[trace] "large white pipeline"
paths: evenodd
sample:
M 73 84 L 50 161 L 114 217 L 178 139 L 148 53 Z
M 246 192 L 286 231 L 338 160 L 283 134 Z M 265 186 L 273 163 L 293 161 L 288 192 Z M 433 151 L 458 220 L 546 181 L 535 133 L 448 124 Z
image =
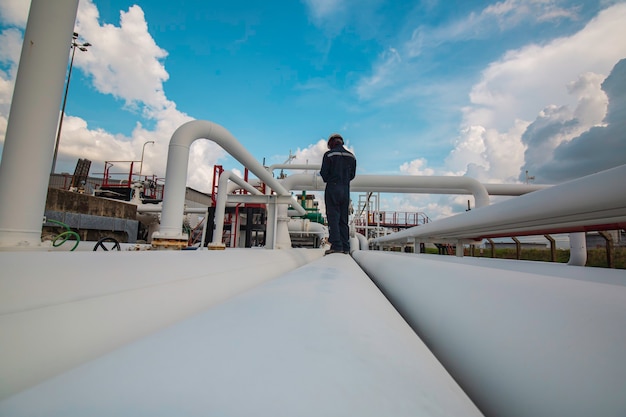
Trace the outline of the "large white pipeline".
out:
M 378 286 L 486 416 L 529 417 L 609 417 L 626 415 L 626 398 L 624 394 L 626 374 L 626 278 L 623 271 L 600 268 L 583 268 L 540 262 L 447 257 L 432 255 L 399 254 L 375 251 L 356 251 L 352 256 Z
M 605 229 L 621 229 L 626 227 L 626 193 L 619 191 L 623 189 L 623 180 L 626 176 L 626 164 L 611 169 L 531 193 L 487 207 L 471 211 L 374 239 L 372 243 L 379 244 L 407 241 L 433 241 L 471 239 L 480 239 L 487 237 L 534 235 Z
M 152 251 L 130 252 L 0 252 L 2 271 L 0 275 L 0 400 L 91 360 L 208 308 L 246 290 L 321 257 L 320 251 L 303 249 L 272 251 L 249 249 L 234 249 L 227 251 Z M 145 376 L 150 379 L 151 372 L 146 370 Z
M 309 171 L 309 170 L 318 171 L 322 168 L 320 164 L 273 164 L 266 169 L 271 173 L 277 169 L 289 169 Z
M 162 221 L 160 231 L 155 233 L 152 239 L 184 239 L 180 229 L 180 220 L 183 214 L 186 179 L 188 166 L 189 148 L 194 141 L 202 138 L 214 141 L 239 162 L 245 166 L 261 180 L 270 186 L 279 196 L 289 196 L 289 191 L 284 188 L 226 129 L 219 125 L 208 121 L 194 120 L 184 124 L 175 131 L 170 141 L 167 161 L 165 187 L 166 193 L 163 203 Z M 303 215 L 307 212 L 293 199 L 294 208 Z
M 509 196 L 517 196 L 551 187 L 550 185 L 528 184 L 499 184 L 481 183 L 469 177 L 437 176 L 422 176 L 404 175 L 400 176 L 378 175 L 357 175 L 351 183 L 351 191 L 358 192 L 386 192 L 409 193 L 440 194 L 470 194 L 474 195 L 478 207 L 488 204 L 488 195 Z M 280 181 L 283 185 L 291 190 L 299 190 L 316 191 L 323 190 L 325 186 L 322 179 L 316 174 L 293 174 Z
M 475 199 L 477 208 L 489 205 L 489 196 L 484 186 L 476 180 L 468 177 L 434 176 L 357 175 L 351 183 L 349 188 L 354 192 L 367 192 L 371 191 L 392 192 L 436 192 L 463 189 L 465 193 L 472 194 Z M 293 174 L 284 179 L 280 180 L 284 187 L 291 190 L 295 189 L 312 190 L 323 190 L 325 185 L 319 174 Z
M 358 241 L 358 250 L 369 250 L 369 243 L 367 239 L 363 234 L 359 233 L 355 233 L 355 235 Z
M 8 248 L 13 247 L 29 248 L 41 246 L 42 223 L 58 122 L 68 58 L 68 47 L 71 43 L 74 23 L 79 0 L 60 0 L 52 2 L 47 0 L 32 0 L 11 105 L 0 167 L 0 247 Z
M 89 415 L 163 416 L 182 415 L 189 416 L 273 417 L 280 416 L 316 417 L 322 416 L 423 417 L 450 416 L 477 417 L 482 414 L 378 289 L 349 256 L 337 254 L 324 257 L 237 296 L 211 307 L 184 321 L 121 348 L 0 402 L 0 415 L 18 417 L 44 414 L 48 417 L 69 417 Z M 283 251 L 256 251 L 263 255 Z

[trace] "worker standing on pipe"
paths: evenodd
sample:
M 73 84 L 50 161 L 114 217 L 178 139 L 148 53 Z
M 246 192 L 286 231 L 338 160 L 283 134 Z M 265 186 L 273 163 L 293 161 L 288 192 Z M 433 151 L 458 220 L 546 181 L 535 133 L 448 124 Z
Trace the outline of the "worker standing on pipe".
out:
M 343 147 L 344 142 L 342 136 L 335 133 L 330 136 L 327 143 L 329 150 L 324 154 L 320 174 L 326 184 L 324 199 L 329 230 L 329 241 L 332 247 L 324 254 L 339 253 L 349 254 L 350 250 L 350 242 L 348 220 L 350 197 L 350 181 L 355 178 L 356 168 L 356 159 L 354 155 Z

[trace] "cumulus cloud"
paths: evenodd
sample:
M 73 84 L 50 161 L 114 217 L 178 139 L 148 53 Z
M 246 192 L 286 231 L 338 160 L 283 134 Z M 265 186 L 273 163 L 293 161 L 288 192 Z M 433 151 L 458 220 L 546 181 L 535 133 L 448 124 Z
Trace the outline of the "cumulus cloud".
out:
M 403 163 L 400 167 L 400 172 L 410 175 L 434 175 L 435 171 L 431 168 L 427 168 L 427 160 L 423 158 L 419 158 L 421 159 L 416 159 L 409 162 Z
M 77 17 L 76 31 L 85 39 L 93 44 L 90 48 L 90 53 L 86 54 L 76 61 L 76 66 L 82 69 L 92 77 L 94 86 L 98 91 L 123 99 L 129 106 L 138 103 L 157 109 L 168 105 L 163 90 L 163 84 L 169 77 L 163 62 L 168 53 L 158 46 L 149 33 L 143 10 L 137 5 L 132 6 L 125 12 L 120 12 L 120 25 L 99 24 L 99 12 L 93 2 L 81 2 Z
M 616 62 L 626 55 L 626 28 L 622 25 L 626 15 L 626 4 L 619 4 L 604 11 L 573 36 L 557 39 L 543 46 L 532 45 L 506 53 L 503 58 L 489 65 L 482 73 L 482 78 L 470 91 L 470 105 L 465 108 L 463 126 L 456 145 L 446 160 L 446 166 L 451 172 L 468 174 L 484 181 L 500 182 L 520 179 L 527 168 L 533 176 L 538 167 L 549 164 L 553 157 L 552 150 L 602 123 L 607 107 L 607 94 L 600 88 L 600 84 Z M 601 47 L 608 44 L 612 47 Z
M 542 45 L 530 45 L 508 52 L 500 59 L 488 65 L 470 92 L 470 103 L 463 110 L 463 120 L 455 143 L 442 166 L 434 167 L 435 175 L 466 175 L 484 182 L 516 182 L 525 180 L 525 171 L 536 178 L 536 183 L 554 183 L 577 177 L 626 162 L 626 142 L 623 137 L 626 105 L 624 62 L 614 65 L 626 56 L 626 4 L 621 3 L 604 10 L 577 33 Z M 435 218 L 451 210 L 461 211 L 463 197 L 446 198 L 432 197 L 427 200 L 411 200 L 419 210 L 434 210 Z M 423 160 L 419 159 L 401 165 L 403 172 L 415 164 L 421 171 L 427 166 Z M 500 14 L 514 2 L 501 2 Z
M 562 136 L 568 136 L 569 131 L 574 130 L 583 123 L 576 115 L 581 112 L 567 113 L 553 117 L 544 117 L 548 120 L 538 120 L 533 124 L 543 124 L 546 128 L 527 131 L 523 137 L 529 144 L 526 158 L 527 162 L 523 169 L 528 169 L 538 180 L 549 183 L 560 182 L 601 171 L 626 163 L 626 139 L 624 135 L 626 127 L 626 59 L 619 62 L 601 85 L 608 99 L 608 107 L 605 118 L 594 126 L 573 137 L 564 140 Z M 534 148 L 542 150 L 543 155 L 538 155 L 538 150 L 529 151 Z
M 83 71 L 98 92 L 112 96 L 124 102 L 126 110 L 137 115 L 138 121 L 130 135 L 117 134 L 90 127 L 86 121 L 68 113 L 64 121 L 57 165 L 72 166 L 78 158 L 93 159 L 92 172 L 102 169 L 104 160 L 137 160 L 145 148 L 143 173 L 164 177 L 168 144 L 175 129 L 192 118 L 176 109 L 176 104 L 166 97 L 163 86 L 169 77 L 164 63 L 168 53 L 158 46 L 149 33 L 143 10 L 135 5 L 120 13 L 119 26 L 112 23 L 100 24 L 99 11 L 91 0 L 80 0 L 75 30 L 81 35 L 80 41 L 87 41 L 93 45 L 74 62 L 75 71 Z M 3 138 L 6 128 L 6 118 L 21 46 L 21 32 L 14 29 L 8 29 L 1 34 L 0 59 L 12 69 L 7 73 L 0 72 L 0 132 Z M 213 173 L 212 166 L 226 154 L 214 142 L 198 141 L 191 146 L 188 179 L 188 185 L 203 191 L 208 191 Z M 18 25 L 25 25 L 26 17 L 18 2 L 2 3 L 2 14 L 8 16 Z M 152 126 L 149 130 L 143 125 L 142 121 Z M 155 141 L 155 144 L 144 145 L 147 141 Z M 120 54 L 124 50 L 129 53 Z
M 474 86 L 470 94 L 471 105 L 465 109 L 465 118 L 473 123 L 503 129 L 509 128 L 516 119 L 533 120 L 538 113 L 549 104 L 566 105 L 575 105 L 578 98 L 565 88 L 568 83 L 578 79 L 580 74 L 589 73 L 602 74 L 606 76 L 614 64 L 626 55 L 626 27 L 622 24 L 626 18 L 626 4 L 619 4 L 603 11 L 580 31 L 572 36 L 557 39 L 546 45 L 531 45 L 506 53 L 503 58 L 491 64 L 483 72 L 481 81 Z

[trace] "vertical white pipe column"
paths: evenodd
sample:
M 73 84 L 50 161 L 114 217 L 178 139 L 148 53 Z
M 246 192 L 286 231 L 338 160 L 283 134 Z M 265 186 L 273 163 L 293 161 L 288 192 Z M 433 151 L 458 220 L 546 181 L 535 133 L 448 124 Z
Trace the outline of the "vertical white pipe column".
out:
M 462 241 L 460 240 L 458 240 L 456 244 L 456 248 L 455 255 L 458 257 L 463 257 L 464 255 L 464 246 Z
M 277 225 L 277 204 L 275 196 L 270 196 L 271 202 L 267 207 L 267 215 L 265 237 L 265 248 L 270 249 L 275 249 L 275 240 Z
M 567 265 L 578 266 L 585 266 L 587 259 L 586 236 L 585 232 L 579 232 L 575 233 L 569 233 L 570 247 L 570 258 Z
M 277 206 L 277 212 L 275 234 L 275 249 L 287 249 L 291 248 L 291 240 L 289 234 L 288 227 L 289 217 L 287 211 L 287 206 L 283 204 Z
M 225 211 L 228 194 L 228 182 L 231 180 L 236 183 L 242 188 L 256 195 L 262 195 L 262 193 L 251 185 L 247 183 L 242 179 L 238 177 L 231 171 L 225 171 L 220 176 L 218 184 L 218 193 L 216 201 L 215 218 L 215 227 L 212 242 L 209 246 L 210 249 L 223 249 L 224 245 L 222 241 Z
M 369 244 L 367 238 L 363 235 L 359 233 L 356 233 L 355 235 L 359 243 L 355 250 L 369 250 Z
M 58 121 L 69 51 L 78 4 L 78 0 L 33 0 L 30 9 L 10 111 L 0 169 L 0 247 L 35 247 L 41 244 L 41 230 Z

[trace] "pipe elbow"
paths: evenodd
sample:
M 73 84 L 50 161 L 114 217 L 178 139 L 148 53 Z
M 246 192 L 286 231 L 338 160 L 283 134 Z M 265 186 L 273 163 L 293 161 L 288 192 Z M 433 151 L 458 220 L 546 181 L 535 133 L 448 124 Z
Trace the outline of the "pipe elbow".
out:
M 213 122 L 202 120 L 192 120 L 181 125 L 173 134 L 170 140 L 169 146 L 179 146 L 188 147 L 196 140 L 200 138 L 204 138 L 216 141 L 212 134 L 217 125 Z
M 475 199 L 475 204 L 477 208 L 488 206 L 490 202 L 489 194 L 485 186 L 477 180 L 473 178 L 467 177 L 459 177 L 459 181 L 464 185 L 467 190 L 471 192 Z

